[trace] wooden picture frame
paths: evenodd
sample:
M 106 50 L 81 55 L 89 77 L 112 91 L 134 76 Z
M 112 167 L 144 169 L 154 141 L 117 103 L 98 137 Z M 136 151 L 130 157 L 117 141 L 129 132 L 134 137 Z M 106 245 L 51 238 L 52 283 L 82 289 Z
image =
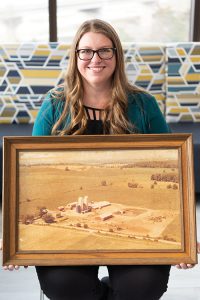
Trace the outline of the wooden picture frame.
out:
M 193 147 L 191 134 L 133 134 L 127 135 L 92 136 L 38 137 L 4 137 L 3 198 L 3 265 L 74 265 L 175 264 L 182 262 L 193 264 L 197 262 L 196 243 L 196 229 L 193 164 Z

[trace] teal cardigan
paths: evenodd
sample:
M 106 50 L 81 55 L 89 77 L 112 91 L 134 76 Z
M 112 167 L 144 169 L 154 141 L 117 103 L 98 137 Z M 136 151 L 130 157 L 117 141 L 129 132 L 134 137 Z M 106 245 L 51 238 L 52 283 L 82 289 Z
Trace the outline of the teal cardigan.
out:
M 141 92 L 134 94 L 128 94 L 128 111 L 127 109 L 128 120 L 133 123 L 138 133 L 145 133 L 143 134 L 152 133 L 169 133 L 170 131 L 167 125 L 163 115 L 159 108 L 157 102 L 153 96 L 146 93 Z M 59 118 L 63 109 L 64 101 L 52 99 L 51 93 L 48 93 L 42 104 L 35 121 L 32 134 L 34 136 L 47 136 L 51 135 L 52 128 L 55 123 Z M 64 127 L 68 126 L 70 122 L 70 115 L 68 115 Z

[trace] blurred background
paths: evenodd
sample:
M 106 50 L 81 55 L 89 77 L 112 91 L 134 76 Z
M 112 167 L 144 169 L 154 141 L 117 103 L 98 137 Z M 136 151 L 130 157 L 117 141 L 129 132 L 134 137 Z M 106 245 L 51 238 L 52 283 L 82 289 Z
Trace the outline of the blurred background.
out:
M 0 42 L 9 42 L 13 43 L 26 42 L 46 42 L 51 41 L 66 42 L 70 42 L 76 30 L 81 23 L 87 19 L 98 18 L 105 20 L 111 23 L 117 31 L 122 41 L 129 42 L 175 42 L 192 41 L 197 40 L 197 35 L 193 28 L 199 28 L 198 24 L 200 11 L 199 6 L 199 1 L 191 0 L 122 0 L 100 0 L 96 1 L 92 0 L 36 0 L 32 1 L 20 0 L 16 1 L 10 0 L 0 2 L 0 27 L 1 29 Z M 50 40 L 49 28 L 54 32 L 54 36 Z M 52 14 L 49 16 L 49 9 Z

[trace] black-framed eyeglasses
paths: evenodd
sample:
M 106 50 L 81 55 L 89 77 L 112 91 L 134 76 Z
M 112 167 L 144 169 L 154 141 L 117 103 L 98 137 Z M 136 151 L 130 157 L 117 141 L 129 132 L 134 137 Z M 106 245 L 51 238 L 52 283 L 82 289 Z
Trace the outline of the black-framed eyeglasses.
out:
M 113 57 L 116 50 L 116 48 L 101 48 L 97 50 L 93 50 L 88 48 L 89 49 L 85 48 L 87 49 L 77 49 L 76 51 L 78 55 L 79 59 L 86 61 L 92 59 L 95 53 L 97 53 L 100 59 L 108 60 L 112 58 Z

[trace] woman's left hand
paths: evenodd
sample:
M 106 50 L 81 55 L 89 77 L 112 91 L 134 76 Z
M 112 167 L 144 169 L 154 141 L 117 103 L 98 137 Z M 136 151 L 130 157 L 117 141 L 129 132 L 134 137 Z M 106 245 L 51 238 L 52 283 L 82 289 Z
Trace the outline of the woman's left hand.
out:
M 196 266 L 194 265 L 196 264 L 189 264 L 181 263 L 174 266 L 179 269 L 190 269 Z M 200 242 L 197 242 L 197 253 L 200 254 Z

